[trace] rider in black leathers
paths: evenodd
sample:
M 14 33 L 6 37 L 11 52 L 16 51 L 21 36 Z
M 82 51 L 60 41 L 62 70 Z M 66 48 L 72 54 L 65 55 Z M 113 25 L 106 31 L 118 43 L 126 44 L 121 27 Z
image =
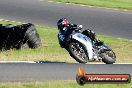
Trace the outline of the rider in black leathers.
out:
M 65 43 L 66 40 L 71 33 L 76 30 L 79 29 L 81 30 L 82 28 L 78 25 L 74 24 L 70 24 L 68 20 L 65 18 L 61 18 L 57 23 L 58 28 L 59 32 L 58 36 L 60 40 L 59 41 L 59 42 L 62 48 L 64 44 L 62 43 Z M 87 36 L 94 42 L 96 43 L 94 44 L 98 44 L 101 43 L 101 41 L 100 43 L 96 37 L 95 33 L 91 30 L 84 30 L 82 33 Z

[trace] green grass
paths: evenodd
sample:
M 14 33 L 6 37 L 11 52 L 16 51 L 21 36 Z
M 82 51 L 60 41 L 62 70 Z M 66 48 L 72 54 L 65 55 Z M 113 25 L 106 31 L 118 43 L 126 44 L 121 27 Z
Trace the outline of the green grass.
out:
M 132 88 L 132 83 L 128 84 L 87 84 L 83 86 L 78 85 L 75 81 L 52 81 L 48 82 L 38 82 L 24 83 L 0 83 L 0 88 Z
M 50 1 L 54 1 L 68 3 L 82 4 L 87 5 L 94 6 L 105 7 L 112 8 L 125 9 L 132 10 L 132 0 L 48 0 Z
M 58 31 L 56 28 L 52 28 L 44 26 L 36 26 L 37 29 L 41 38 L 42 42 L 42 47 L 37 49 L 30 49 L 14 50 L 16 49 L 0 52 L 0 61 L 32 61 L 43 61 L 60 62 L 67 62 L 71 63 L 76 62 L 73 58 L 71 58 L 67 51 L 64 49 L 60 48 L 59 44 L 58 43 L 57 35 Z M 98 35 L 99 38 L 103 41 L 107 43 L 115 52 L 117 56 L 117 63 L 132 63 L 132 41 L 125 39 L 119 39 L 108 36 L 102 35 Z M 11 22 L 6 22 L 0 21 L 0 23 L 5 24 L 7 24 Z

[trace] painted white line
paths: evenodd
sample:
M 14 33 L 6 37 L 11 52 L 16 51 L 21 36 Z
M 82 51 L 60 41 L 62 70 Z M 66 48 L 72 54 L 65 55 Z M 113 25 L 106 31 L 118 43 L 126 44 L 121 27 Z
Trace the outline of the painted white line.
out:
M 123 64 L 121 65 L 126 64 L 132 64 L 132 63 L 113 63 L 116 64 Z M 106 63 L 86 63 L 89 64 L 104 64 Z M 106 65 L 107 65 L 108 64 L 106 64 Z M 111 65 L 112 65 L 112 64 L 111 63 Z
M 80 6 L 86 7 L 86 5 L 82 5 Z M 90 7 L 92 6 L 87 6 Z
M 70 3 L 65 3 L 68 4 L 72 4 Z
M 10 22 L 10 20 L 9 20 L 5 20 L 3 21 Z
M 0 63 L 39 63 L 39 61 L 0 61 Z M 92 62 L 94 63 L 90 62 L 92 63 L 87 63 L 87 65 L 90 64 L 106 64 L 104 63 L 96 63 Z M 116 64 L 123 64 L 121 65 L 126 64 L 132 64 L 132 63 L 113 63 Z M 78 64 L 76 63 L 65 63 L 68 64 Z M 40 61 L 40 63 L 44 63 L 42 62 Z M 45 61 L 45 63 L 46 63 L 46 62 Z M 52 62 L 51 61 L 51 63 L 52 63 Z M 58 63 L 59 63 L 59 62 L 58 61 Z
M 61 4 L 63 2 L 55 2 Z
M 21 24 L 23 22 L 16 22 Z
M 88 64 L 106 64 L 102 62 L 87 62 L 89 63 L 85 63 Z M 132 64 L 132 63 L 112 63 L 115 64 Z M 68 63 L 71 64 L 72 64 L 72 63 Z M 78 63 L 77 61 L 76 63 Z M 74 64 L 75 63 L 73 63 L 73 64 Z M 81 64 L 81 63 L 80 62 L 80 64 Z M 112 64 L 111 63 L 111 65 L 112 65 Z
M 103 63 L 98 62 L 100 63 L 90 62 L 85 64 L 88 64 L 86 65 L 91 64 L 104 64 L 106 63 L 101 62 Z M 129 64 L 127 65 L 131 64 L 132 64 L 132 63 L 113 63 L 116 64 L 123 64 L 121 65 L 125 64 Z M 76 63 L 67 63 L 70 64 L 78 64 Z M 82 63 L 77 63 L 80 64 Z M 110 64 L 108 64 L 108 65 L 109 65 Z M 111 63 L 111 65 L 112 65 L 112 64 Z M 106 64 L 106 65 L 107 65 L 107 64 Z
M 116 64 L 132 64 L 132 63 L 113 63 Z
M 122 38 L 118 38 L 116 39 L 120 39 Z
M 0 61 L 0 63 L 37 63 L 34 61 Z
M 3 21 L 5 19 L 0 19 L 0 21 Z
M 116 38 L 120 40 L 121 39 L 123 38 Z M 131 39 L 127 39 L 130 41 L 132 41 Z M 124 39 L 125 39 L 125 38 L 124 37 Z

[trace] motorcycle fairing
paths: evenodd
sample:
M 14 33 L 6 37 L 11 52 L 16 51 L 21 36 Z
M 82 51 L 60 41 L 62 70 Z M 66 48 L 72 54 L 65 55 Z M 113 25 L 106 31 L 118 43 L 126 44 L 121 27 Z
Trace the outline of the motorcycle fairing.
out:
M 85 47 L 87 51 L 89 57 L 89 61 L 92 61 L 93 57 L 93 51 L 92 40 L 88 37 L 84 35 L 81 33 L 75 33 L 71 35 L 71 38 L 76 40 L 82 43 Z

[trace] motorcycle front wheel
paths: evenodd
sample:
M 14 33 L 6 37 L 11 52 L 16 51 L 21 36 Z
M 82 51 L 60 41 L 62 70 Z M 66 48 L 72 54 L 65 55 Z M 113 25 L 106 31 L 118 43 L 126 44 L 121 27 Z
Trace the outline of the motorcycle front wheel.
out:
M 87 63 L 88 61 L 89 60 L 87 51 L 84 45 L 78 41 L 76 40 L 72 40 L 68 45 L 68 49 L 69 53 L 71 56 L 72 57 L 78 62 L 81 63 Z

